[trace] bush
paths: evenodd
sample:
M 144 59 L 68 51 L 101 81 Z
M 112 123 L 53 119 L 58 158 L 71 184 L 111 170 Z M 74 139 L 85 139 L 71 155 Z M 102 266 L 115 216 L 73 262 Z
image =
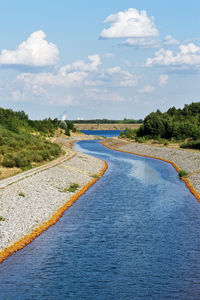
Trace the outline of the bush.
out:
M 69 184 L 71 185 L 63 191 L 65 192 L 74 192 L 79 188 L 79 184 L 75 183 L 71 183 L 73 184 Z
M 200 141 L 199 139 L 197 140 L 191 140 L 187 142 L 180 145 L 181 148 L 187 148 L 200 150 Z
M 4 167 L 12 168 L 16 166 L 16 161 L 15 163 L 14 155 L 10 154 L 8 154 L 4 156 L 2 164 Z
M 181 178 L 187 176 L 188 174 L 186 170 L 181 170 L 179 173 L 179 177 Z
M 67 127 L 67 129 L 65 129 L 65 134 L 66 136 L 70 136 L 70 131 Z
M 18 195 L 22 197 L 25 197 L 25 194 L 23 192 L 19 192 L 19 194 Z

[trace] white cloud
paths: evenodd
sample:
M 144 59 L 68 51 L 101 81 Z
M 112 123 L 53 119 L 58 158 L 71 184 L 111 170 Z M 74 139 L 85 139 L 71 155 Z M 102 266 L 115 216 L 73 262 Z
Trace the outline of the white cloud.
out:
M 166 85 L 166 84 L 168 80 L 168 75 L 166 74 L 161 74 L 159 77 L 159 86 L 163 86 Z
M 136 76 L 129 72 L 121 69 L 119 66 L 117 66 L 110 68 L 106 69 L 103 76 L 109 79 L 118 86 L 123 87 L 132 87 L 137 85 L 138 84 L 138 80 L 137 80 Z
M 62 68 L 63 71 L 66 72 L 72 72 L 76 71 L 87 72 L 97 71 L 98 68 L 101 64 L 101 60 L 99 55 L 97 54 L 89 56 L 88 55 L 89 63 L 85 63 L 84 61 L 80 60 L 75 62 L 70 65 L 67 65 Z
M 167 35 L 162 42 L 163 44 L 163 46 L 175 46 L 180 44 L 180 42 L 170 35 Z
M 110 27 L 106 29 L 107 28 L 103 29 L 100 35 L 101 38 L 116 38 L 141 37 L 145 37 L 158 36 L 158 31 L 156 27 L 152 18 L 148 18 L 147 14 L 144 10 L 140 12 L 136 9 L 132 8 L 129 8 L 129 9 L 123 12 L 124 11 L 117 12 L 119 13 L 109 15 L 104 22 L 110 24 Z
M 192 43 L 190 43 L 186 45 L 180 45 L 179 48 L 179 52 L 175 54 L 171 50 L 167 50 L 161 49 L 155 53 L 155 57 L 151 58 L 148 58 L 146 62 L 146 66 L 160 65 L 161 66 L 169 66 L 181 68 L 190 68 L 188 67 L 200 68 L 200 47 L 199 47 Z
M 145 86 L 138 91 L 140 93 L 152 93 L 155 89 L 156 88 L 150 85 L 146 85 L 148 86 Z
M 158 48 L 160 45 L 160 41 L 155 39 L 145 38 L 130 38 L 126 40 L 121 44 L 123 45 L 139 48 Z
M 156 48 L 170 46 L 175 46 L 180 44 L 181 43 L 170 35 L 168 35 L 162 40 L 148 37 L 140 38 L 129 38 L 125 40 L 122 44 L 123 45 L 137 48 L 142 49 L 152 48 Z
M 68 87 L 80 85 L 88 76 L 88 73 L 97 71 L 98 67 L 101 63 L 101 59 L 100 59 L 99 55 L 91 55 L 93 56 L 88 56 L 89 60 L 89 63 L 85 63 L 85 62 L 81 60 L 75 62 L 70 65 L 66 65 L 60 68 L 57 73 L 47 72 L 42 72 L 37 74 L 31 73 L 24 73 L 20 74 L 17 78 L 17 80 L 21 80 L 25 82 L 27 86 L 28 85 L 33 86 L 33 85 L 40 86 L 48 85 L 53 86 Z
M 16 50 L 9 50 L 3 49 L 0 55 L 0 64 L 5 65 L 21 65 L 41 67 L 53 65 L 58 61 L 59 53 L 58 49 L 56 45 L 45 40 L 46 36 L 44 32 L 40 30 L 33 33 L 29 36 L 27 40 L 23 42 L 18 46 Z

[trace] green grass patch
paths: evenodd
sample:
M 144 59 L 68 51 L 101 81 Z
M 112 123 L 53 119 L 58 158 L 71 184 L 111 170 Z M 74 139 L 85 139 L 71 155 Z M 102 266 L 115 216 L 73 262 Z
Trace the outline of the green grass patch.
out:
M 91 177 L 95 178 L 99 178 L 100 177 L 99 174 L 92 174 Z
M 18 195 L 22 197 L 25 197 L 25 194 L 23 192 L 19 192 L 19 194 Z
M 180 178 L 184 177 L 188 175 L 188 172 L 186 170 L 182 170 L 179 172 L 179 176 Z
M 68 188 L 64 189 L 64 192 L 74 192 L 80 187 L 79 184 L 75 183 L 74 183 L 70 184 L 70 186 Z
M 1 216 L 0 217 L 0 221 L 5 221 L 5 218 Z

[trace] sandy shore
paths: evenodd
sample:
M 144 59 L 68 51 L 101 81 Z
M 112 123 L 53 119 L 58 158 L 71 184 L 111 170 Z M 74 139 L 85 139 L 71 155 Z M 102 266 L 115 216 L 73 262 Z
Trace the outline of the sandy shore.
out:
M 128 142 L 124 140 L 116 138 L 108 139 L 102 142 L 109 147 L 119 150 L 127 152 L 137 153 L 143 155 L 149 156 L 153 156 L 159 158 L 163 160 L 169 161 L 177 165 L 180 170 L 186 170 L 188 173 L 188 179 L 191 184 L 200 195 L 200 151 L 198 151 L 179 149 L 157 146 Z
M 32 232 L 50 219 L 55 212 L 77 194 L 81 191 L 82 194 L 83 187 L 98 179 L 95 179 L 105 166 L 104 162 L 96 158 L 78 152 L 75 156 L 66 161 L 62 162 L 58 165 L 42 171 L 22 179 L 0 190 L 0 216 L 6 219 L 1 221 L 0 222 L 0 257 L 2 249 L 9 247 L 15 242 L 21 240 L 23 237 Z M 80 187 L 73 193 L 65 190 L 73 183 L 77 183 Z M 71 142 L 71 139 L 66 142 Z

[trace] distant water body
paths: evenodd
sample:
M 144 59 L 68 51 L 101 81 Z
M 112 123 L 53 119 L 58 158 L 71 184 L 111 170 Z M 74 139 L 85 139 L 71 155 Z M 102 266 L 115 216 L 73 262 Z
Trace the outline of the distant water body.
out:
M 200 205 L 178 177 L 174 168 L 169 164 L 153 159 L 114 151 L 104 147 L 96 141 L 84 141 L 76 144 L 75 148 L 81 151 L 106 160 L 108 164 L 108 169 L 104 176 L 81 197 L 63 216 L 56 225 L 51 227 L 24 249 L 14 254 L 0 265 L 0 299 L 13 299 L 17 300 L 32 299 L 59 300 L 64 299 L 83 300 L 81 299 L 93 300 L 200 300 Z
M 120 132 L 124 130 L 82 130 L 81 132 L 86 134 L 89 135 L 98 135 L 100 136 L 109 138 L 110 137 L 114 137 L 119 136 Z

